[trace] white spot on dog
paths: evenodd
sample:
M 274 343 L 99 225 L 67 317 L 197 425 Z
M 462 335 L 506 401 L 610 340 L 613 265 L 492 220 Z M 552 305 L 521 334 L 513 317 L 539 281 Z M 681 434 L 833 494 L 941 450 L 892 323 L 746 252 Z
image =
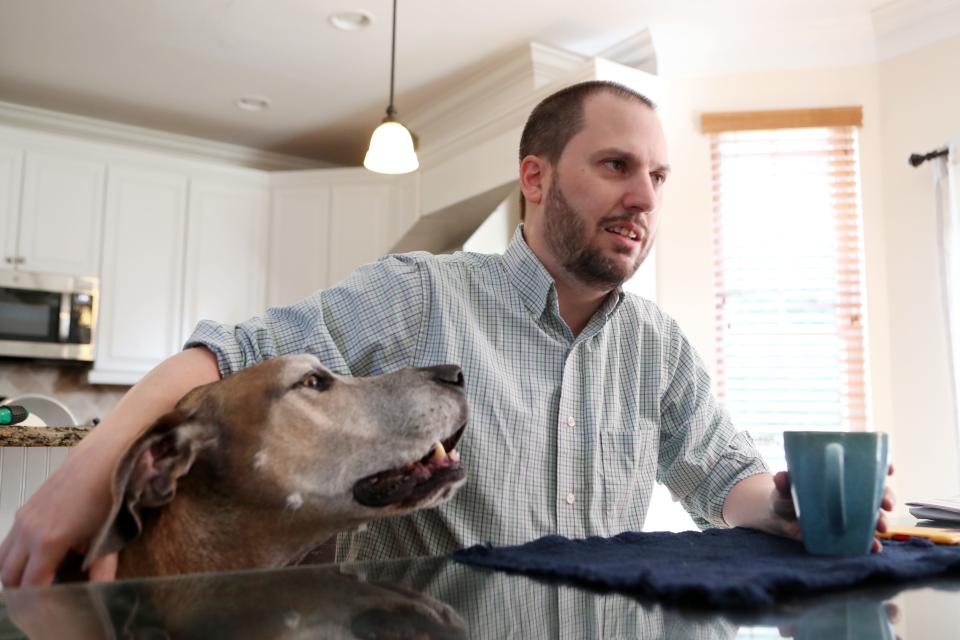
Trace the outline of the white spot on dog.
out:
M 258 451 L 253 457 L 253 465 L 254 469 L 260 469 L 266 464 L 267 458 L 265 451 Z
M 303 503 L 303 499 L 300 493 L 296 492 L 291 494 L 287 496 L 286 501 L 286 507 L 292 510 L 296 510 L 300 508 Z
M 301 617 L 296 611 L 289 611 L 284 614 L 284 622 L 285 626 L 291 629 L 297 628 L 300 625 Z

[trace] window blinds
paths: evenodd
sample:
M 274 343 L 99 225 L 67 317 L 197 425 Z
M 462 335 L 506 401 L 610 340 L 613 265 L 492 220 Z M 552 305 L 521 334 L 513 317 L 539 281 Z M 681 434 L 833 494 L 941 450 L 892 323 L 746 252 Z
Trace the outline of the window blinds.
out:
M 867 385 L 865 372 L 857 129 L 853 126 L 817 127 L 715 132 L 711 138 L 715 235 L 715 310 L 717 345 L 717 394 L 738 427 L 750 431 L 773 470 L 784 468 L 782 438 L 783 430 L 865 430 Z

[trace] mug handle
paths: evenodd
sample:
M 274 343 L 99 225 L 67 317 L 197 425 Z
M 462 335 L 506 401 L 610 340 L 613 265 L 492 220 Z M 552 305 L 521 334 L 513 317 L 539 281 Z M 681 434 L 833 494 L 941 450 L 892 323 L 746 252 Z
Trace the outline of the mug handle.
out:
M 847 530 L 847 520 L 845 506 L 844 471 L 844 463 L 843 446 L 839 443 L 829 443 L 825 450 L 825 478 L 828 518 L 831 531 L 834 535 L 841 535 Z

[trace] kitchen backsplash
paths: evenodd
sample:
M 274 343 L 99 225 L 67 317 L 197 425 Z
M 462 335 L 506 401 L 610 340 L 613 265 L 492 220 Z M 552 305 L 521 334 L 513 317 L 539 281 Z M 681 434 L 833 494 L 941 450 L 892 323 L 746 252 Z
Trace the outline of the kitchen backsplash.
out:
M 86 424 L 95 418 L 101 419 L 109 413 L 129 387 L 109 385 L 91 385 L 86 382 L 87 366 L 61 366 L 50 364 L 39 364 L 10 360 L 0 362 L 0 396 L 10 398 L 24 394 L 41 394 L 53 397 L 68 407 L 81 424 Z

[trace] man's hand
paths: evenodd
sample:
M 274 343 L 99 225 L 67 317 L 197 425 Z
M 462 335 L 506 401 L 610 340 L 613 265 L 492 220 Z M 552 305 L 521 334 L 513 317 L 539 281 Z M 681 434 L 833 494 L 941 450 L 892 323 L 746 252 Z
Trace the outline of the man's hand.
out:
M 773 476 L 775 488 L 771 496 L 771 500 L 774 506 L 774 510 L 778 515 L 786 520 L 797 520 L 791 495 L 789 475 L 787 471 L 781 471 Z M 887 525 L 885 511 L 892 511 L 895 504 L 895 497 L 889 486 L 885 486 L 877 521 L 876 530 L 882 532 L 887 532 Z M 872 545 L 872 552 L 878 552 L 882 550 L 882 546 L 879 540 L 875 538 Z M 887 471 L 888 476 L 893 475 L 893 465 L 889 464 Z M 799 529 L 796 538 L 800 540 Z
M 745 478 L 736 484 L 728 494 L 723 507 L 723 516 L 728 525 L 733 527 L 740 526 L 756 529 L 776 535 L 801 540 L 799 523 L 791 500 L 788 479 L 783 492 L 776 482 L 784 483 L 784 479 L 777 480 L 767 472 Z
M 743 526 L 798 540 L 803 539 L 791 495 L 789 474 L 783 470 L 775 475 L 761 474 L 745 478 L 731 489 L 724 504 L 723 515 L 726 522 L 731 526 Z M 885 486 L 876 528 L 883 533 L 888 529 L 884 511 L 891 511 L 896 501 L 890 486 Z M 875 553 L 883 549 L 879 541 L 875 539 L 872 548 Z M 888 466 L 888 476 L 893 474 L 893 464 Z

